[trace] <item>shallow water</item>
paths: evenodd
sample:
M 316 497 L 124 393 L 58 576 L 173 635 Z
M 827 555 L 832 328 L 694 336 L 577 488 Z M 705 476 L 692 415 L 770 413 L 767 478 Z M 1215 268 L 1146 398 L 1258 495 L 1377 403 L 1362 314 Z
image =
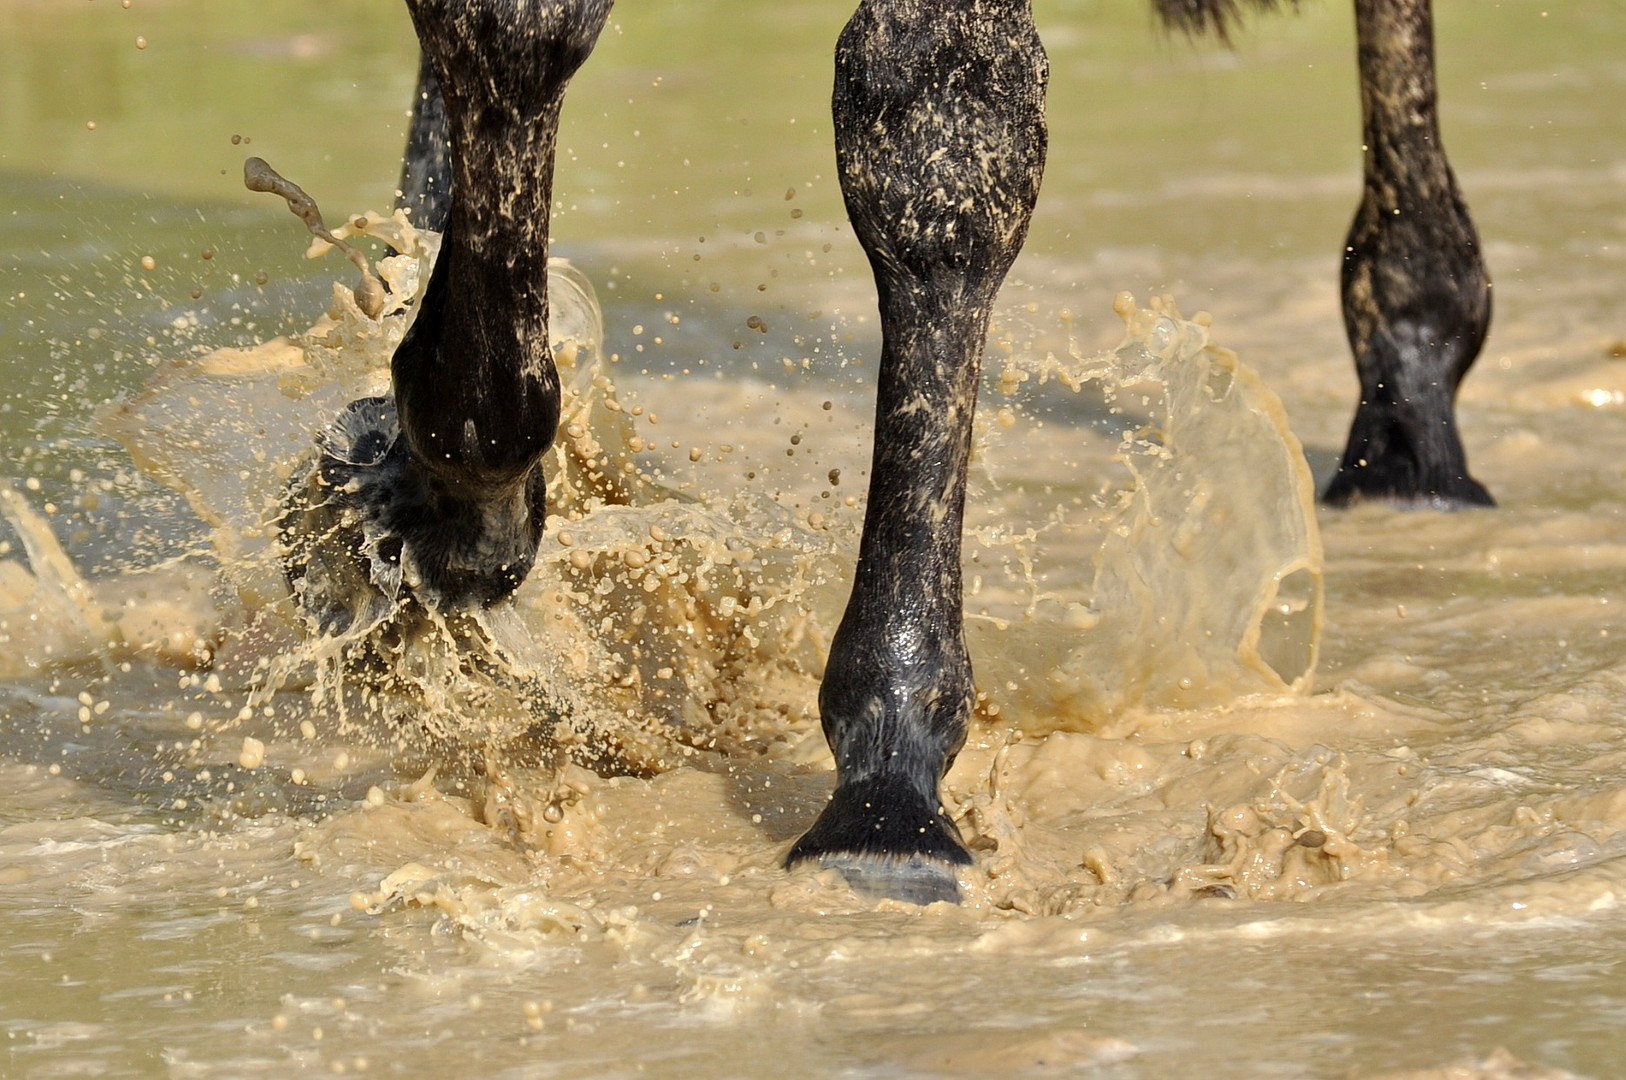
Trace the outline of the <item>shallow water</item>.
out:
M 1091 496 L 1122 484 L 1110 461 L 1120 425 L 1099 395 L 1024 384 L 1007 398 L 997 376 L 1117 344 L 1116 292 L 1171 293 L 1277 393 L 1318 479 L 1335 463 L 1354 390 L 1336 305 L 1336 255 L 1358 189 L 1350 14 L 1332 3 L 1250 29 L 1235 54 L 1158 38 L 1135 3 L 1041 3 L 1037 16 L 1052 58 L 1051 158 L 1030 244 L 1007 289 L 988 364 L 967 591 L 985 714 L 947 792 L 979 852 L 962 909 L 877 907 L 777 860 L 829 790 L 812 697 L 860 507 L 876 330 L 866 269 L 841 215 L 828 148 L 828 49 L 846 12 L 827 5 L 623 4 L 567 105 L 556 245 L 597 287 L 618 414 L 592 396 L 595 438 L 637 409 L 649 490 L 570 523 L 521 605 L 533 632 L 584 682 L 618 664 L 597 700 L 684 722 L 675 738 L 632 746 L 645 765 L 686 762 L 651 779 L 514 769 L 511 808 L 493 807 L 479 770 L 441 762 L 426 740 L 312 703 L 309 668 L 242 718 L 259 662 L 293 648 L 253 551 L 225 548 L 210 506 L 166 488 L 109 435 L 104 401 L 136 397 L 179 358 L 305 330 L 351 272 L 334 256 L 306 264 L 298 223 L 239 189 L 241 157 L 257 152 L 316 195 L 333 220 L 388 203 L 413 67 L 408 20 L 394 8 L 287 2 L 227 13 L 184 0 L 51 4 L 0 5 L 0 437 L 15 490 L 1 591 L 10 641 L 0 659 L 0 943 L 6 1075 L 283 1076 L 293 1068 L 409 1074 L 739 1076 L 1179 1075 L 1308 1076 L 1617 1074 L 1626 960 L 1626 665 L 1626 452 L 1621 74 L 1626 15 L 1616 4 L 1438 0 L 1445 138 L 1486 245 L 1499 310 L 1461 404 L 1471 462 L 1503 508 L 1458 516 L 1365 509 L 1319 516 L 1326 603 L 1312 694 L 1253 691 L 1157 709 L 1077 691 L 1127 669 L 1089 670 L 1102 637 L 1068 625 L 1093 588 Z M 182 381 L 172 448 L 205 416 L 253 427 L 198 456 L 246 470 L 239 493 L 276 489 L 251 463 L 268 413 Z M 1196 578 L 1183 607 L 1225 616 L 1213 583 Z M 63 549 L 22 551 L 32 512 Z M 555 599 L 583 580 L 608 586 L 598 599 Z M 727 588 L 690 590 L 702 569 Z

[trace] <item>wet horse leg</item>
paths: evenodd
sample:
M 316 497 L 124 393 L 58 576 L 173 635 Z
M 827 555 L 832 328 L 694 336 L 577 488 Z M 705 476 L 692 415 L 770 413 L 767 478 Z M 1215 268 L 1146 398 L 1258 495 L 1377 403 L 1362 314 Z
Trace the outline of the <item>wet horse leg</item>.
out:
M 1343 317 L 1359 376 L 1361 395 L 1341 463 L 1322 495 L 1323 502 L 1341 506 L 1364 498 L 1439 507 L 1492 506 L 1491 496 L 1469 473 L 1454 414 L 1457 387 L 1480 351 L 1490 317 L 1490 283 L 1481 259 L 1479 241 L 1439 139 L 1430 0 L 1355 0 L 1364 141 L 1364 194 L 1346 241 L 1342 271 Z M 1166 24 L 1197 34 L 1208 30 L 1227 38 L 1242 0 L 1153 0 Z M 1247 0 L 1257 9 L 1277 8 L 1279 0 Z
M 1486 489 L 1470 476 L 1453 412 L 1457 387 L 1481 349 L 1491 314 L 1490 282 L 1482 261 L 1478 238 L 1441 143 L 1438 126 L 1430 0 L 1355 0 L 1363 120 L 1364 194 L 1346 242 L 1342 274 L 1343 314 L 1362 392 L 1343 459 L 1321 498 L 1332 505 L 1373 498 L 1445 507 L 1494 504 Z
M 289 575 L 306 608 L 329 630 L 343 629 L 364 612 L 379 609 L 367 597 L 407 598 L 443 614 L 490 605 L 511 594 L 529 573 L 542 531 L 545 487 L 540 460 L 555 438 L 561 395 L 549 344 L 547 278 L 549 208 L 560 108 L 569 79 L 590 52 L 608 15 L 611 0 L 408 0 L 430 73 L 444 95 L 443 121 L 435 94 L 421 95 L 413 138 L 427 177 L 438 175 L 434 160 L 443 122 L 452 180 L 414 189 L 430 217 L 448 193 L 441 250 L 411 329 L 392 357 L 392 398 L 356 401 L 326 436 L 312 478 L 290 514 Z M 406 182 L 414 183 L 411 153 Z
M 444 230 L 451 197 L 451 156 L 444 101 L 432 60 L 426 52 L 421 57 L 407 145 L 404 152 L 397 206 L 408 209 L 414 225 L 439 232 Z
M 816 822 L 788 853 L 788 865 L 809 859 L 838 868 L 862 891 L 920 902 L 958 898 L 953 869 L 970 858 L 939 804 L 938 783 L 963 742 L 974 696 L 962 625 L 961 534 L 968 458 L 981 357 L 995 294 L 1022 244 L 1038 191 L 1047 143 L 1042 104 L 1048 68 L 1027 0 L 864 0 L 838 40 L 833 103 L 839 175 L 847 210 L 876 276 L 883 336 L 870 489 L 852 595 L 832 645 L 820 696 L 823 726 L 837 763 L 837 789 Z
M 416 555 L 425 586 L 437 593 L 441 607 L 493 602 L 511 592 L 530 570 L 543 519 L 542 455 L 554 440 L 559 412 L 559 385 L 549 346 L 547 280 L 549 210 L 560 108 L 569 79 L 588 56 L 608 15 L 610 0 L 566 0 L 543 5 L 515 0 L 408 0 L 414 23 L 444 94 L 454 176 L 445 236 L 418 318 L 392 359 L 392 379 L 404 442 L 424 486 L 428 526 Z

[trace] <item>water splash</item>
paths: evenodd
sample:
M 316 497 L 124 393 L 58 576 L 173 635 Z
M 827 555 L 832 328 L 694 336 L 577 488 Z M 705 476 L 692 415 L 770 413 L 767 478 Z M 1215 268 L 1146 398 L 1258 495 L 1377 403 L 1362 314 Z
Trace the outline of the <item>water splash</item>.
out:
M 387 393 L 389 358 L 411 322 L 439 241 L 399 214 L 347 218 L 333 240 L 365 235 L 390 246 L 377 271 L 389 289 L 376 317 L 358 307 L 354 291 L 336 283 L 327 314 L 303 335 L 172 362 L 142 395 L 107 412 L 103 422 L 148 472 L 181 492 L 210 527 L 215 561 L 243 610 L 215 657 L 229 684 L 248 689 L 245 713 L 304 685 L 314 709 L 342 729 L 402 745 L 401 728 L 426 729 L 438 742 L 485 746 L 547 741 L 603 768 L 649 773 L 685 760 L 684 753 L 797 747 L 807 761 L 823 761 L 809 708 L 855 537 L 752 492 L 682 495 L 661 482 L 660 453 L 641 405 L 626 405 L 602 353 L 602 315 L 587 278 L 557 259 L 549 276 L 554 346 L 563 386 L 562 436 L 550 452 L 549 524 L 535 572 L 509 606 L 446 620 L 378 598 L 338 633 L 302 625 L 278 565 L 277 522 L 289 477 L 312 460 L 312 438 L 342 441 L 345 406 Z M 972 531 L 983 550 L 1006 549 L 1007 596 L 989 588 L 970 623 L 985 719 L 1000 716 L 1029 732 L 1095 726 L 1135 708 L 1187 708 L 1253 694 L 1304 693 L 1312 678 L 1319 629 L 1321 559 L 1307 470 L 1276 399 L 1231 352 L 1210 344 L 1207 320 L 1183 321 L 1168 300 L 1144 310 L 1120 297 L 1126 340 L 1112 354 L 1044 356 L 1011 350 L 997 387 L 1009 397 L 1052 383 L 1092 394 L 1118 439 L 1083 468 L 1092 498 L 1036 524 L 985 523 Z M 1010 405 L 986 409 L 977 465 L 997 516 L 1002 448 L 1039 436 L 1040 423 L 1016 427 Z M 1092 575 L 1059 588 L 1040 582 L 1045 560 L 1092 566 Z M 312 258 L 332 246 L 315 239 Z
M 1191 708 L 1220 705 L 1245 695 L 1305 694 L 1312 685 L 1322 618 L 1322 555 L 1311 475 L 1279 400 L 1233 352 L 1212 344 L 1208 317 L 1184 320 L 1169 298 L 1156 298 L 1146 310 L 1122 293 L 1114 307 L 1125 323 L 1124 341 L 1111 353 L 1088 357 L 1074 346 L 1063 356 L 1011 351 L 995 385 L 1008 398 L 1032 401 L 1047 383 L 1070 389 L 1092 420 L 1046 436 L 1043 423 L 1016 426 L 1009 405 L 998 409 L 983 454 L 988 486 L 1000 487 L 1004 448 L 1040 439 L 1061 465 L 1039 475 L 1047 491 L 1072 485 L 1090 497 L 1057 504 L 1049 519 L 1024 533 L 996 527 L 978 533 L 984 548 L 1008 548 L 1016 558 L 1005 574 L 1013 588 L 970 627 L 979 671 L 1004 715 L 1031 731 L 1089 727 L 1135 708 Z M 1017 449 L 1022 472 L 1035 473 L 1032 450 Z M 1039 581 L 1048 575 L 1065 583 L 1061 588 Z

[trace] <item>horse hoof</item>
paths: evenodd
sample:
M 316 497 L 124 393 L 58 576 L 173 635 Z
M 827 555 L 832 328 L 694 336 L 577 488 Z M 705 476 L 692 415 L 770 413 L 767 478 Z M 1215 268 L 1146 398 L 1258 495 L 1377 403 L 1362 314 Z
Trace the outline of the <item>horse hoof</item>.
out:
M 919 854 L 903 858 L 881 855 L 844 854 L 821 857 L 817 862 L 821 868 L 838 870 L 854 892 L 865 899 L 890 899 L 923 906 L 937 902 L 960 903 L 962 898 L 953 866 Z
M 955 828 L 938 806 L 935 793 L 925 793 L 905 778 L 882 775 L 839 786 L 811 829 L 793 846 L 784 863 L 788 867 L 807 861 L 840 871 L 854 891 L 869 898 L 889 898 L 923 905 L 939 901 L 960 902 L 955 869 L 972 861 Z

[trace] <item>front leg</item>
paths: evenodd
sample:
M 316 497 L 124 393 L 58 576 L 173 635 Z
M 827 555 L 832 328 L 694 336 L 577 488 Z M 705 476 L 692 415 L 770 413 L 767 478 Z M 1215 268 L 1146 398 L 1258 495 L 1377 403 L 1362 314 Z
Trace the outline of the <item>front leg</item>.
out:
M 531 569 L 543 528 L 545 485 L 540 461 L 555 438 L 561 393 L 549 343 L 547 277 L 550 203 L 560 111 L 569 80 L 590 53 L 607 18 L 612 0 L 408 0 L 425 58 L 412 149 L 428 186 L 413 187 L 414 162 L 405 170 L 416 208 L 445 221 L 442 246 L 412 325 L 392 357 L 392 397 L 354 401 L 321 438 L 317 458 L 292 484 L 283 524 L 286 572 L 304 609 L 324 631 L 341 631 L 377 618 L 379 611 L 408 598 L 437 613 L 465 611 L 501 602 L 518 588 Z M 451 180 L 436 161 L 443 139 Z
M 973 701 L 972 675 L 962 627 L 961 536 L 967 467 L 982 353 L 994 298 L 1025 237 L 1041 178 L 1046 146 L 1043 100 L 1048 65 L 1026 0 L 864 0 L 838 40 L 833 104 L 838 170 L 849 217 L 876 274 L 883 337 L 871 482 L 853 593 L 832 645 L 820 698 L 823 726 L 837 763 L 837 787 L 828 806 L 787 856 L 787 865 L 810 859 L 840 869 L 859 890 L 922 903 L 959 898 L 953 870 L 971 859 L 939 804 L 938 783 L 962 744 Z
M 1364 196 L 1346 242 L 1342 276 L 1344 318 L 1361 385 L 1361 397 L 1341 464 L 1321 498 L 1337 506 L 1368 498 L 1442 507 L 1493 505 L 1490 494 L 1469 473 L 1453 410 L 1457 387 L 1481 349 L 1491 314 L 1490 283 L 1481 258 L 1478 238 L 1439 140 L 1430 0 L 1356 0 L 1364 141 Z

